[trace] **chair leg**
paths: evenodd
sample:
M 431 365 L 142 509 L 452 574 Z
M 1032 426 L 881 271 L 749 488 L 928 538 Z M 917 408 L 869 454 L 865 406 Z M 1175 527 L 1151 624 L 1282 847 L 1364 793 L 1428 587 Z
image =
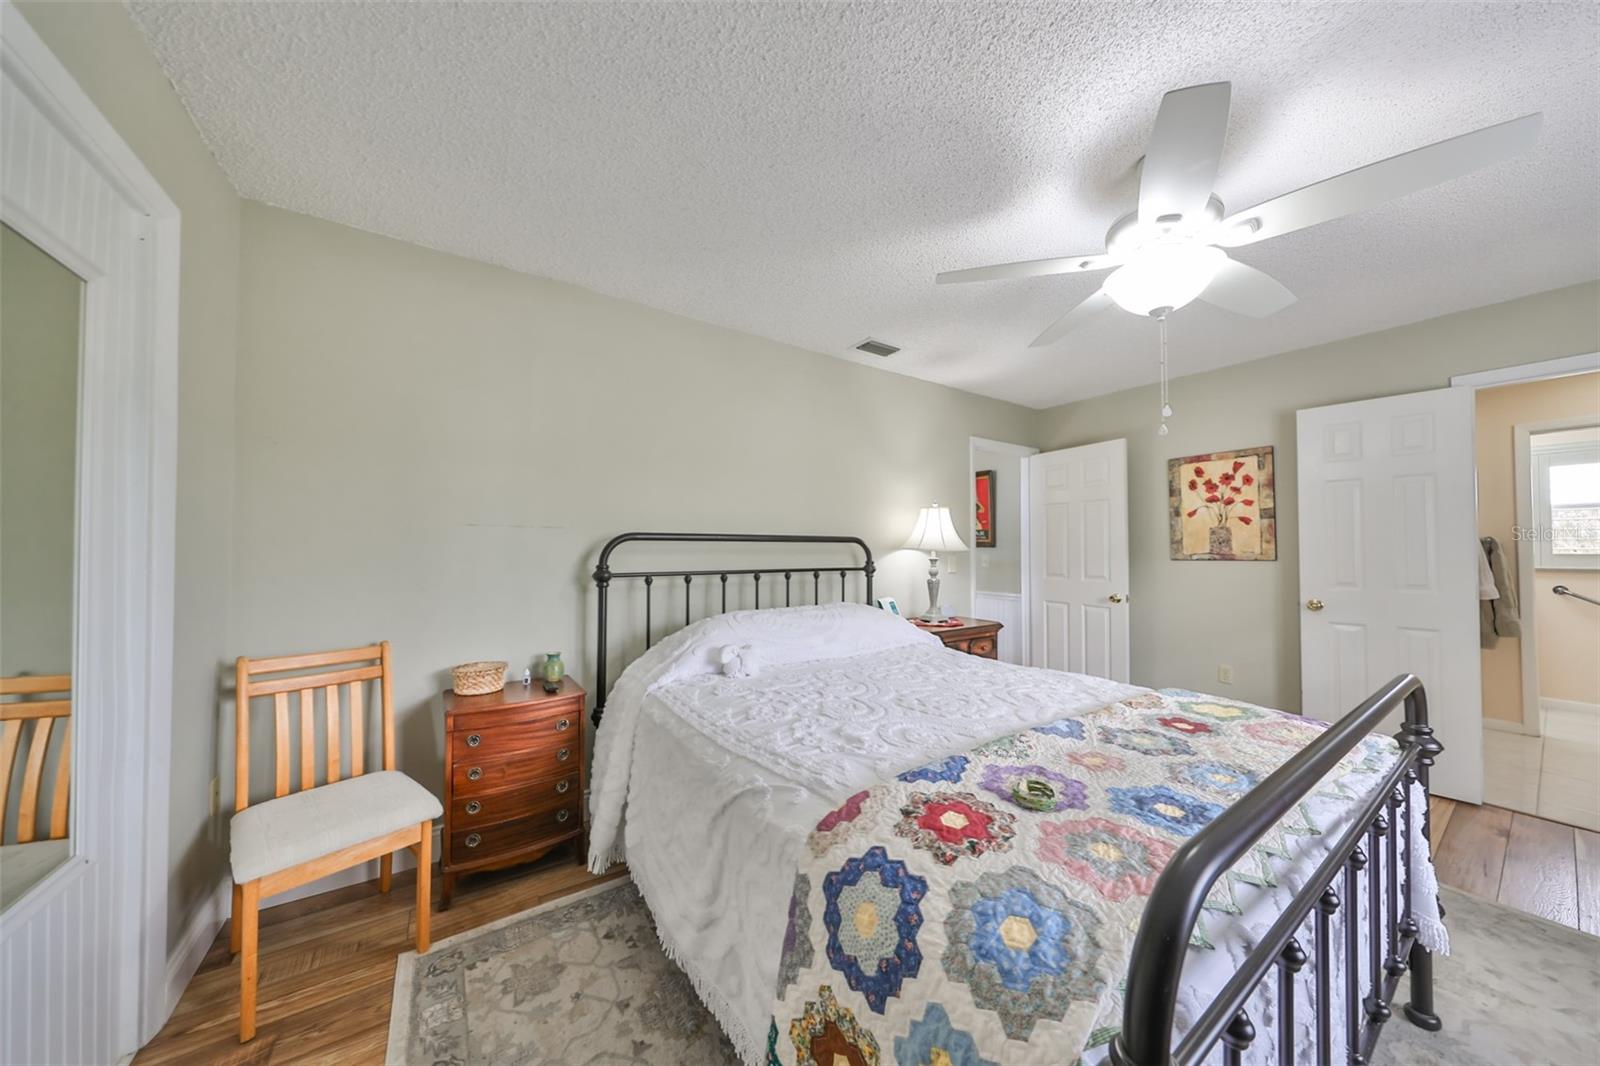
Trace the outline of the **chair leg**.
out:
M 240 930 L 240 1042 L 245 1043 L 252 1039 L 256 1032 L 259 902 L 260 880 L 242 886 L 239 912 Z
M 428 952 L 431 942 L 431 850 L 432 820 L 421 823 L 419 846 L 417 856 L 417 952 L 421 954 Z
M 236 957 L 241 949 L 241 933 L 240 924 L 241 918 L 242 886 L 236 883 L 232 886 L 232 902 L 229 926 L 230 932 L 230 953 Z
M 379 881 L 380 893 L 387 894 L 391 888 L 393 858 L 392 853 L 386 853 L 380 857 L 380 876 Z

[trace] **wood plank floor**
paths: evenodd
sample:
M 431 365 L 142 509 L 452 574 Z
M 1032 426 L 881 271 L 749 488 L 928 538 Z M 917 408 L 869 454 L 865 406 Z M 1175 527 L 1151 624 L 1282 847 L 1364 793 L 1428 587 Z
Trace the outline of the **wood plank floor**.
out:
M 229 957 L 226 931 L 219 935 L 168 1023 L 135 1060 L 140 1064 L 208 1062 L 220 1064 L 317 1063 L 380 1063 L 386 1046 L 396 956 L 414 943 L 414 881 L 410 873 L 397 875 L 390 895 L 379 895 L 373 882 L 267 910 L 262 915 L 258 1038 L 247 1046 L 237 1044 L 238 970 Z M 1440 882 L 1593 933 L 1600 933 L 1600 835 L 1494 807 L 1475 807 L 1436 798 L 1430 827 Z M 435 942 L 621 874 L 621 870 L 596 879 L 562 851 L 535 866 L 464 881 L 450 910 L 433 915 Z
M 1473 806 L 1442 798 L 1434 798 L 1430 838 L 1440 883 L 1600 936 L 1600 834 L 1493 806 Z
M 396 874 L 390 895 L 379 895 L 374 881 L 269 909 L 261 913 L 258 1036 L 249 1045 L 238 1045 L 238 966 L 230 959 L 226 929 L 217 938 L 165 1027 L 136 1057 L 136 1063 L 274 1064 L 279 1063 L 382 1063 L 386 1048 L 396 957 L 415 946 L 414 873 Z M 433 913 L 433 942 L 624 874 L 622 867 L 598 878 L 588 873 L 565 848 L 532 866 L 462 880 L 451 909 Z

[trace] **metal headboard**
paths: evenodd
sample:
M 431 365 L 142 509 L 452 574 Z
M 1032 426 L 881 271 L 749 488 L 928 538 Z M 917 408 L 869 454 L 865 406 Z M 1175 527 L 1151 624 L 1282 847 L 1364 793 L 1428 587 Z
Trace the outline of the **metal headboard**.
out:
M 645 589 L 645 647 L 652 644 L 651 593 L 656 578 L 681 578 L 684 584 L 684 626 L 692 621 L 689 591 L 694 577 L 719 577 L 721 585 L 721 612 L 727 611 L 727 585 L 729 577 L 749 576 L 754 578 L 755 607 L 761 607 L 761 577 L 781 574 L 784 580 L 784 606 L 793 605 L 793 577 L 809 574 L 813 579 L 813 603 L 820 603 L 822 575 L 840 575 L 840 602 L 847 600 L 847 574 L 864 574 L 864 603 L 872 605 L 875 565 L 872 553 L 865 541 L 855 536 L 780 534 L 629 532 L 613 537 L 603 548 L 592 576 L 598 590 L 596 680 L 596 698 L 591 720 L 598 727 L 605 705 L 607 692 L 607 649 L 608 593 L 612 580 L 642 579 Z M 635 541 L 684 543 L 813 544 L 846 544 L 858 546 L 865 559 L 861 565 L 846 567 L 776 567 L 612 572 L 609 565 L 612 553 L 621 546 Z

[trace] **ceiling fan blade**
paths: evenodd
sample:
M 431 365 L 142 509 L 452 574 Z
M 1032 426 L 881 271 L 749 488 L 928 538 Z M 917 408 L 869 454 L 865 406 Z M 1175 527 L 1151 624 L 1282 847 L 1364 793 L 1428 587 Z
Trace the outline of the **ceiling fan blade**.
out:
M 1031 343 L 1029 347 L 1042 347 L 1053 343 L 1113 305 L 1111 297 L 1102 288 L 1066 312 Z
M 936 275 L 936 282 L 941 284 L 979 281 L 1017 279 L 1108 269 L 1117 265 L 1107 254 L 1090 255 L 1033 260 L 943 272 Z
M 1234 313 L 1260 318 L 1270 316 L 1295 302 L 1296 296 L 1270 275 L 1232 259 L 1227 259 L 1199 298 L 1204 301 Z
M 1360 211 L 1464 175 L 1527 150 L 1537 141 L 1543 113 L 1535 113 L 1406 152 L 1304 187 L 1230 216 L 1219 225 L 1221 236 L 1214 242 L 1224 247 L 1237 247 L 1288 233 Z
M 1191 216 L 1204 210 L 1213 192 L 1229 117 L 1231 86 L 1229 82 L 1217 82 L 1167 92 L 1163 98 L 1141 170 L 1138 216 L 1141 223 L 1150 224 L 1167 215 Z

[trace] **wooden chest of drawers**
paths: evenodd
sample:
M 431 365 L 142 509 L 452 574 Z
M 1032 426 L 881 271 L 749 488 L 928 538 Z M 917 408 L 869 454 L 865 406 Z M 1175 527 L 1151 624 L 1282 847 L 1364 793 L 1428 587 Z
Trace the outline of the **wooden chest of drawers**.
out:
M 947 647 L 985 658 L 998 659 L 998 635 L 1003 623 L 989 620 L 964 618 L 962 626 L 941 628 L 929 627 L 930 631 L 936 634 Z
M 557 845 L 574 840 L 580 861 L 586 857 L 585 809 L 584 690 L 569 677 L 554 695 L 513 681 L 502 692 L 479 696 L 461 696 L 445 691 L 445 794 L 441 870 L 443 877 L 441 908 L 449 905 L 457 876 L 535 860 Z

